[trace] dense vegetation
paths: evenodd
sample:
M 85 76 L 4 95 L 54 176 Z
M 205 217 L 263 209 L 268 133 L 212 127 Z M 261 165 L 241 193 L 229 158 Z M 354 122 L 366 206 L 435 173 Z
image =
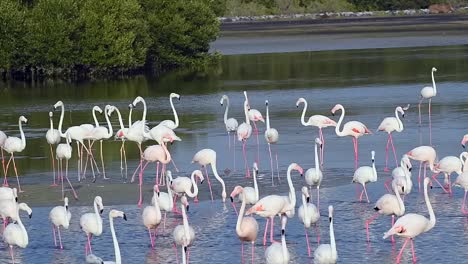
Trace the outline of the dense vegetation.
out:
M 217 56 L 208 55 L 209 43 L 217 38 L 219 26 L 216 12 L 222 12 L 217 2 L 210 0 L 189 1 L 185 0 L 39 0 L 32 1 L 0 0 L 0 64 L 0 74 L 3 79 L 13 78 L 28 79 L 56 76 L 61 78 L 72 79 L 125 74 L 147 70 L 161 71 L 177 67 L 206 65 Z

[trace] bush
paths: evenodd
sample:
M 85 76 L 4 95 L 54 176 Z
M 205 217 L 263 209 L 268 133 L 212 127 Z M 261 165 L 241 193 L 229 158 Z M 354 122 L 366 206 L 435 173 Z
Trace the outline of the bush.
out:
M 25 19 L 24 12 L 16 0 L 2 0 L 0 3 L 0 54 L 0 69 L 4 72 L 10 71 L 14 67 L 21 64 L 20 57 L 23 52 L 24 46 L 24 42 L 23 38 L 26 34 L 25 25 L 24 26 Z

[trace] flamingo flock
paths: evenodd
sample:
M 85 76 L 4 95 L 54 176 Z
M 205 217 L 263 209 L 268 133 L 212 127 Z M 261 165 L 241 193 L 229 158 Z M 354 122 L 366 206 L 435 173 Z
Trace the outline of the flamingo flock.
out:
M 64 249 L 62 232 L 70 227 L 72 218 L 64 184 L 65 179 L 74 198 L 78 200 L 78 195 L 68 176 L 68 162 L 72 157 L 72 141 L 76 141 L 77 167 L 77 182 L 85 180 L 88 161 L 93 172 L 93 183 L 96 179 L 95 171 L 105 180 L 110 178 L 106 176 L 102 142 L 114 135 L 110 117 L 113 112 L 117 113 L 120 128 L 114 137 L 122 141 L 121 154 L 121 178 L 126 179 L 127 164 L 124 143 L 129 140 L 138 143 L 139 159 L 131 183 L 137 175 L 139 195 L 137 205 L 141 210 L 141 227 L 147 229 L 151 250 L 158 250 L 158 230 L 161 226 L 166 231 L 166 215 L 171 212 L 182 222 L 171 231 L 178 263 L 177 247 L 180 247 L 182 263 L 190 263 L 190 247 L 196 247 L 198 232 L 189 222 L 189 198 L 197 202 L 203 181 L 207 179 L 211 202 L 220 199 L 224 205 L 229 188 L 218 172 L 218 155 L 227 155 L 231 150 L 231 134 L 241 142 L 245 168 L 245 178 L 252 177 L 253 186 L 245 184 L 246 179 L 241 177 L 230 194 L 230 199 L 238 218 L 232 233 L 238 236 L 241 247 L 240 259 L 244 264 L 244 241 L 251 244 L 251 262 L 255 263 L 255 251 L 259 229 L 258 216 L 266 219 L 263 234 L 264 257 L 265 263 L 289 264 L 292 258 L 287 241 L 288 222 L 295 221 L 297 208 L 297 218 L 304 227 L 307 256 L 315 263 L 336 263 L 339 259 L 338 252 L 341 236 L 339 232 L 335 236 L 335 210 L 332 205 L 328 205 L 329 244 L 321 244 L 319 223 L 324 214 L 320 212 L 320 189 L 327 175 L 324 165 L 324 151 L 325 139 L 322 129 L 330 126 L 335 127 L 335 133 L 337 137 L 352 136 L 354 151 L 354 175 L 348 180 L 362 186 L 359 202 L 365 197 L 366 204 L 371 204 L 366 185 L 377 184 L 376 151 L 371 151 L 371 166 L 359 166 L 359 155 L 358 140 L 361 136 L 374 134 L 367 126 L 357 120 L 344 123 L 345 107 L 338 103 L 331 109 L 331 113 L 342 112 L 337 122 L 323 115 L 312 115 L 306 123 L 307 100 L 301 97 L 297 100 L 296 105 L 305 104 L 298 122 L 305 126 L 316 126 L 320 131 L 314 141 L 314 167 L 305 170 L 295 162 L 290 163 L 286 172 L 288 194 L 276 193 L 265 196 L 257 182 L 267 180 L 259 176 L 259 160 L 260 152 L 258 135 L 261 128 L 258 122 L 266 122 L 265 135 L 270 161 L 269 167 L 272 184 L 281 183 L 277 152 L 272 153 L 271 145 L 280 144 L 279 130 L 270 126 L 270 102 L 265 100 L 265 120 L 259 111 L 251 108 L 247 92 L 244 92 L 243 112 L 246 120 L 239 125 L 235 118 L 228 118 L 228 111 L 231 106 L 228 95 L 221 96 L 220 104 L 226 106 L 224 113 L 224 128 L 228 135 L 229 152 L 221 154 L 210 148 L 201 149 L 194 154 L 191 162 L 197 164 L 202 168 L 193 170 L 190 177 L 179 175 L 172 177 L 174 171 L 166 167 L 171 161 L 177 174 L 177 169 L 167 144 L 183 140 L 174 131 L 181 125 L 172 98 L 181 99 L 179 94 L 171 93 L 169 99 L 175 120 L 164 120 L 152 128 L 148 127 L 146 100 L 139 96 L 130 104 L 129 126 L 125 128 L 119 108 L 107 104 L 102 112 L 98 106 L 93 108 L 94 125 L 86 124 L 71 126 L 63 132 L 64 102 L 58 101 L 53 108 L 62 108 L 57 130 L 53 126 L 53 112 L 49 113 L 50 126 L 45 136 L 50 147 L 53 175 L 52 188 L 61 183 L 61 205 L 55 206 L 50 212 L 49 217 L 52 227 L 55 248 Z M 403 118 L 410 105 L 406 107 L 396 106 L 394 116 L 383 119 L 377 130 L 388 133 L 386 148 L 384 172 L 389 172 L 388 153 L 391 145 L 396 165 L 384 183 L 388 193 L 382 195 L 368 211 L 376 211 L 363 222 L 367 242 L 371 241 L 371 224 L 379 215 L 392 216 L 391 224 L 382 239 L 390 237 L 394 243 L 394 236 L 404 237 L 404 242 L 395 260 L 399 264 L 406 246 L 410 242 L 413 262 L 417 260 L 414 243 L 416 237 L 431 230 L 436 224 L 436 216 L 429 197 L 429 188 L 434 180 L 446 194 L 453 195 L 452 186 L 464 188 L 464 195 L 461 213 L 468 216 L 466 201 L 468 190 L 468 152 L 463 152 L 458 156 L 449 156 L 439 159 L 430 139 L 429 145 L 418 146 L 403 153 L 399 165 L 392 137 L 393 132 L 403 133 Z M 26 211 L 31 219 L 32 211 L 26 203 L 18 201 L 22 191 L 13 154 L 26 149 L 26 140 L 22 125 L 28 120 L 22 115 L 18 121 L 21 138 L 0 136 L 3 162 L 3 150 L 10 154 L 10 158 L 4 168 L 4 186 L 0 188 L 0 214 L 4 224 L 3 239 L 10 251 L 11 259 L 15 263 L 13 246 L 24 248 L 28 246 L 28 232 L 21 219 L 21 211 Z M 115 262 L 105 262 L 93 253 L 92 240 L 104 233 L 103 219 L 104 203 L 102 196 L 94 196 L 93 211 L 80 215 L 79 225 L 86 238 L 84 249 L 86 263 L 123 263 L 114 223 L 115 218 L 128 219 L 124 212 L 114 209 L 109 211 L 109 222 L 114 248 Z M 418 188 L 422 186 L 429 219 L 423 213 L 408 212 L 405 199 L 413 191 L 412 160 L 419 161 Z M 149 163 L 156 163 L 151 201 L 143 208 L 143 174 Z M 253 131 L 257 140 L 255 158 L 250 169 L 246 145 Z M 422 99 L 429 98 L 429 121 L 431 98 L 437 94 L 433 68 L 431 72 L 433 86 L 424 88 L 421 92 Z M 17 187 L 11 189 L 6 177 L 12 161 L 17 181 Z M 139 103 L 144 107 L 141 120 L 131 123 L 132 113 Z M 281 225 L 281 240 L 276 242 L 274 220 L 278 215 Z M 317 239 L 315 251 L 309 240 L 309 230 L 311 226 L 315 228 Z M 100 167 L 96 161 L 93 152 L 93 143 L 100 141 Z M 301 203 L 298 208 L 294 183 L 302 182 Z M 95 112 L 103 113 L 108 127 L 99 126 Z M 209 164 L 216 182 L 211 182 L 207 168 Z M 312 202 L 312 189 L 316 187 L 317 203 Z M 156 141 L 156 145 L 148 145 L 143 151 L 143 143 L 147 141 Z M 463 148 L 468 140 L 468 134 L 461 141 Z M 235 196 L 241 204 L 238 212 L 236 206 Z M 451 177 L 453 173 L 459 174 L 452 184 Z M 441 174 L 445 175 L 442 184 L 437 177 Z M 232 146 L 235 167 L 235 142 Z M 63 173 L 63 162 L 65 158 L 65 173 Z M 427 175 L 427 168 L 433 175 Z M 340 210 L 336 214 L 340 220 Z

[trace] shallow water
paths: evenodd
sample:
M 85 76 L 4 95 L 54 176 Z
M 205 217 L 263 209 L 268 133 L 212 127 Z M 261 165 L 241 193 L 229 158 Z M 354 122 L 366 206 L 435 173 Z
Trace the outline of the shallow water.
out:
M 328 52 L 226 56 L 220 67 L 207 74 L 170 74 L 159 80 L 140 78 L 121 81 L 86 83 L 73 85 L 52 83 L 37 87 L 31 87 L 16 83 L 0 84 L 0 125 L 7 135 L 18 135 L 17 118 L 24 113 L 30 121 L 24 126 L 28 146 L 16 159 L 25 193 L 19 199 L 34 205 L 34 196 L 28 196 L 28 189 L 43 183 L 45 197 L 51 196 L 50 207 L 33 207 L 33 219 L 23 219 L 29 234 L 30 243 L 26 249 L 16 250 L 16 257 L 23 263 L 83 263 L 85 235 L 79 230 L 79 215 L 91 211 L 91 206 L 75 206 L 91 203 L 95 192 L 80 197 L 80 202 L 71 201 L 72 222 L 69 230 L 63 232 L 65 249 L 61 251 L 53 247 L 51 229 L 47 217 L 52 205 L 60 204 L 58 190 L 48 187 L 52 179 L 49 150 L 44 138 L 48 125 L 48 112 L 57 100 L 63 100 L 66 108 L 65 128 L 71 124 L 92 123 L 91 110 L 93 105 L 113 104 L 120 108 L 127 124 L 127 106 L 138 94 L 146 97 L 150 127 L 165 119 L 172 118 L 167 96 L 172 90 L 182 94 L 181 101 L 174 102 L 181 119 L 180 127 L 175 131 L 183 139 L 169 147 L 180 172 L 174 175 L 187 175 L 198 166 L 189 163 L 194 153 L 203 148 L 212 148 L 218 152 L 218 168 L 222 176 L 225 167 L 233 171 L 225 177 L 228 196 L 236 184 L 251 185 L 251 179 L 245 179 L 240 144 L 236 142 L 236 164 L 235 169 L 222 120 L 224 109 L 218 103 L 223 93 L 230 96 L 232 107 L 229 115 L 242 120 L 243 90 L 248 90 L 251 107 L 265 113 L 264 99 L 269 99 L 271 125 L 279 130 L 281 140 L 276 146 L 280 163 L 281 179 L 279 186 L 272 188 L 267 146 L 263 136 L 265 125 L 260 123 L 260 196 L 276 193 L 286 195 L 285 170 L 292 161 L 307 169 L 314 166 L 313 142 L 318 130 L 300 125 L 301 109 L 295 107 L 296 98 L 305 97 L 309 102 L 308 116 L 315 114 L 330 115 L 330 109 L 338 102 L 347 108 L 345 121 L 358 120 L 367 125 L 375 134 L 359 138 L 360 165 L 370 165 L 370 151 L 375 150 L 379 181 L 368 186 L 371 203 L 358 203 L 351 180 L 353 172 L 353 154 L 351 138 L 338 138 L 331 128 L 323 130 L 326 140 L 324 180 L 321 190 L 321 211 L 320 232 L 323 243 L 329 243 L 327 209 L 328 204 L 335 206 L 335 234 L 340 263 L 376 262 L 393 263 L 403 241 L 396 237 L 396 246 L 381 237 L 390 226 L 390 217 L 380 217 L 371 225 L 371 242 L 367 245 L 364 221 L 373 214 L 373 204 L 385 191 L 383 183 L 390 173 L 383 173 L 386 135 L 375 131 L 383 117 L 392 116 L 397 105 L 412 104 L 403 121 L 406 130 L 393 134 L 398 157 L 417 146 L 428 143 L 427 103 L 423 103 L 423 125 L 418 127 L 417 103 L 420 89 L 430 83 L 430 67 L 438 67 L 436 78 L 438 93 L 432 104 L 433 143 L 440 158 L 461 153 L 460 140 L 466 131 L 467 105 L 464 95 L 468 85 L 466 74 L 466 46 L 412 48 Z M 110 208 L 117 208 L 127 212 L 128 222 L 116 218 L 115 223 L 124 263 L 175 263 L 171 231 L 181 217 L 169 214 L 167 231 L 158 230 L 157 250 L 150 250 L 148 235 L 140 220 L 141 210 L 135 206 L 137 196 L 121 204 L 120 193 L 103 196 L 105 208 L 103 235 L 93 239 L 94 253 L 109 260 L 114 257 L 107 216 Z M 223 205 L 220 199 L 220 184 L 213 182 L 215 201 L 210 203 L 207 184 L 201 185 L 200 204 L 190 203 L 189 221 L 198 235 L 190 252 L 190 263 L 239 263 L 240 244 L 235 234 L 236 216 L 229 202 Z M 466 250 L 468 220 L 459 213 L 464 192 L 456 187 L 453 197 L 443 194 L 439 187 L 429 191 L 438 222 L 433 230 L 414 239 L 419 263 L 458 263 L 468 257 Z M 293 263 L 311 263 L 313 259 L 307 257 L 303 228 L 296 216 L 288 221 L 286 236 Z M 120 142 L 105 141 L 106 170 L 113 183 L 121 183 L 119 152 Z M 406 199 L 407 211 L 428 215 L 424 200 L 415 183 L 413 191 Z M 149 202 L 154 174 L 154 164 L 145 171 L 145 203 Z M 127 147 L 130 177 L 137 164 L 137 147 L 130 143 Z M 256 244 L 255 263 L 264 263 L 264 250 L 259 237 Z M 248 140 L 249 166 L 256 157 L 255 136 Z M 300 190 L 305 181 L 294 172 L 292 177 L 296 190 Z M 76 156 L 70 162 L 70 178 L 76 183 Z M 9 263 L 8 249 L 0 250 L 0 263 Z M 89 176 L 77 192 L 85 192 L 91 182 Z M 312 250 L 316 248 L 315 233 L 311 228 L 310 237 Z M 402 262 L 411 262 L 411 254 L 408 246 Z M 258 218 L 260 238 L 263 234 L 264 219 Z M 250 245 L 245 244 L 246 262 L 250 257 Z M 135 191 L 137 184 L 126 184 L 128 190 Z M 140 118 L 142 111 L 135 111 L 134 120 Z M 418 164 L 414 163 L 413 176 L 417 173 Z M 99 187 L 107 183 L 98 178 Z M 276 228 L 275 233 L 278 241 L 280 229 Z M 112 116 L 112 124 L 117 125 L 116 117 Z M 297 191 L 298 205 L 302 202 Z M 389 163 L 395 165 L 391 155 Z

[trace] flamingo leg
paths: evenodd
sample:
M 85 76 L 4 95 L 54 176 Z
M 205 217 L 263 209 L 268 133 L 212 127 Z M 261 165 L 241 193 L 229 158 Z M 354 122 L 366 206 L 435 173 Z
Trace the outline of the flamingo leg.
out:
M 100 153 L 102 166 L 103 178 L 104 179 L 110 179 L 106 177 L 105 168 L 104 160 L 103 155 L 103 140 L 100 140 Z
M 321 186 L 317 185 L 317 208 L 319 212 L 320 210 L 320 187 Z
M 236 206 L 234 202 L 231 203 L 231 204 L 234 209 L 235 212 L 238 217 L 238 212 Z
M 255 256 L 254 252 L 255 246 L 255 242 L 254 241 L 250 242 L 252 243 L 251 250 L 252 252 L 251 253 L 252 257 L 251 255 L 252 260 L 252 264 L 254 264 L 254 254 Z
M 148 232 L 150 237 L 151 246 L 153 250 L 154 248 L 154 242 L 151 230 L 149 229 L 151 228 L 148 228 Z
M 241 241 L 241 263 L 244 263 L 244 241 Z
M 358 167 L 358 139 L 354 137 L 353 138 L 354 149 L 355 159 L 355 171 Z
M 279 167 L 278 158 L 277 149 L 275 152 L 276 165 L 277 171 L 278 182 L 280 182 L 280 176 Z
M 430 144 L 432 147 L 432 134 L 431 119 L 431 98 L 429 98 L 429 111 L 428 109 L 429 115 L 429 134 Z
M 320 164 L 323 168 L 324 158 L 324 149 L 325 141 L 323 136 L 323 132 L 321 127 L 319 127 L 319 139 L 320 139 L 322 143 L 320 149 Z
M 307 228 L 304 227 L 306 240 L 308 254 L 309 258 L 311 255 L 311 250 L 309 242 L 308 231 L 307 233 Z
M 14 154 L 13 153 L 11 154 L 14 167 L 15 174 L 17 179 L 18 186 L 18 190 L 20 193 L 25 191 L 21 190 L 21 188 L 20 184 L 17 170 L 14 157 Z
M 89 153 L 86 157 L 85 163 L 84 164 L 84 168 L 82 168 L 82 178 L 86 178 L 86 174 L 87 166 L 89 158 Z M 89 147 L 91 150 L 91 144 L 89 140 L 88 141 Z M 94 174 L 94 170 L 92 166 L 92 162 L 91 164 L 91 168 L 93 171 L 93 176 Z M 82 152 L 82 147 L 81 150 Z
M 413 260 L 413 263 L 416 263 L 417 261 L 417 260 L 414 248 L 414 240 L 410 238 L 411 240 L 410 239 L 411 243 L 411 247 Z
M 421 186 L 420 182 L 421 184 L 421 180 L 420 178 L 421 174 L 422 164 L 424 162 L 420 162 L 419 170 L 418 179 L 418 189 L 419 193 L 421 190 Z
M 213 202 L 213 197 L 211 185 L 210 180 L 208 174 L 208 172 L 206 166 L 201 166 L 203 167 L 206 174 L 207 179 L 210 191 L 211 199 Z
M 13 157 L 13 153 L 11 154 L 6 166 L 6 172 L 8 172 L 10 163 L 11 162 Z M 5 177 L 4 186 L 8 186 L 8 184 L 6 176 Z
M 234 162 L 233 167 L 233 171 L 236 171 L 236 133 L 233 133 L 233 160 Z
M 246 170 L 246 174 L 245 178 L 250 178 L 250 172 L 249 167 L 247 161 L 246 147 L 246 139 L 244 139 L 243 142 L 243 153 L 245 165 Z
M 167 213 L 168 212 L 164 211 L 164 214 L 163 227 L 164 232 L 166 228 L 166 217 Z
M 393 138 L 391 132 L 389 135 L 392 148 L 394 156 L 396 167 L 398 167 L 397 158 L 396 152 L 395 149 L 393 142 Z
M 67 181 L 73 193 L 75 199 L 78 200 L 78 196 L 69 179 L 68 178 L 68 160 L 66 160 L 66 167 L 65 178 Z M 62 185 L 63 183 L 63 178 L 62 180 Z
M 421 104 L 423 100 L 423 99 L 422 95 L 418 105 L 419 120 L 419 124 L 421 127 Z
M 56 179 L 55 161 L 54 154 L 53 156 L 53 151 L 52 144 L 49 144 L 50 148 L 51 157 L 53 170 L 53 182 L 51 186 L 55 187 L 56 186 L 57 186 L 55 179 Z
M 156 173 L 155 184 L 158 185 L 159 183 L 159 163 L 161 162 L 157 161 L 156 164 Z
M 366 196 L 367 202 L 370 203 L 367 192 L 365 184 L 363 186 L 364 192 Z
M 266 222 L 264 231 L 263 244 L 265 247 L 266 243 L 266 238 L 268 229 L 268 225 L 270 218 L 266 218 Z
M 432 177 L 432 179 L 436 181 L 436 182 L 442 189 L 445 193 L 449 193 L 449 191 L 445 189 L 445 187 L 441 184 L 437 178 L 437 176 L 441 173 L 435 173 Z
M 257 159 L 256 161 L 258 165 L 260 164 L 259 161 L 259 144 L 258 129 L 256 125 L 256 123 L 257 122 L 253 121 L 254 127 L 254 131 L 256 136 L 257 144 Z
M 56 239 L 55 228 L 55 227 L 52 223 L 53 232 L 54 244 L 56 248 L 57 246 Z
M 467 191 L 465 188 L 465 192 L 463 201 L 462 205 L 462 209 L 461 209 L 463 214 L 466 214 L 464 215 L 468 214 L 468 210 L 465 210 L 465 207 L 467 195 Z
M 139 200 L 137 204 L 139 208 L 141 208 L 143 199 L 142 198 L 142 193 L 143 177 L 143 173 L 144 169 L 148 163 L 148 161 L 146 161 L 145 166 L 140 170 L 139 175 Z
M 275 216 L 271 217 L 270 228 L 270 243 L 277 243 L 279 242 L 273 239 L 274 235 L 274 217 Z
M 229 152 L 231 149 L 231 143 L 230 134 L 228 130 L 227 134 L 228 142 Z
M 125 179 L 129 178 L 128 177 L 128 170 L 127 163 L 126 152 L 124 144 L 125 144 L 125 141 L 122 142 L 123 154 L 124 158 L 125 170 Z
M 315 227 L 315 229 L 317 237 L 317 244 L 320 244 L 320 233 L 318 228 L 318 224 L 316 222 Z
M 80 150 L 79 141 L 76 141 L 77 145 L 77 167 L 78 173 L 77 171 L 78 178 L 78 182 L 82 181 L 81 180 L 80 167 Z
M 386 146 L 385 162 L 385 166 L 384 170 L 385 172 L 389 171 L 388 164 L 388 155 L 390 140 L 390 135 L 392 134 L 388 133 L 387 141 Z
M 58 226 L 57 229 L 59 240 L 60 245 L 60 249 L 63 249 L 62 240 L 61 239 L 60 226 Z
M 62 196 L 61 200 L 64 200 L 64 190 L 63 175 L 63 166 L 61 165 L 63 165 L 62 161 L 63 163 L 62 159 L 59 160 L 60 174 L 59 176 L 61 180 L 61 188 Z
M 379 216 L 379 213 L 377 212 L 368 219 L 367 219 L 365 223 L 366 229 L 367 241 L 370 241 L 369 228 L 370 223 L 374 220 Z
M 135 176 L 137 172 L 141 167 L 141 163 L 140 165 L 139 163 L 133 174 L 131 179 L 131 183 L 133 183 L 134 182 Z
M 5 169 L 5 164 L 4 155 L 3 148 L 0 148 L 1 149 L 2 161 L 2 166 L 4 174 L 5 179 L 4 180 L 3 186 L 6 187 L 8 187 L 7 174 L 6 167 Z
M 396 262 L 399 263 L 400 263 L 401 256 L 403 252 L 403 251 L 406 246 L 408 242 L 411 238 L 406 238 L 404 243 L 397 257 L 397 258 Z
M 10 254 L 12 259 L 12 263 L 15 263 L 14 254 L 13 247 L 11 244 L 9 247 Z
M 122 144 L 120 150 L 119 149 L 120 157 L 120 164 L 121 176 L 122 180 L 124 178 L 123 171 L 124 170 L 123 163 L 123 152 L 124 142 L 122 139 Z
M 271 145 L 272 144 L 268 143 L 268 147 L 270 158 L 271 173 L 272 185 L 273 187 L 274 185 L 274 179 L 273 164 L 272 156 L 271 151 Z
M 392 215 L 391 227 L 392 225 L 393 227 L 395 220 L 395 215 Z M 393 243 L 395 243 L 394 236 L 393 234 L 391 237 L 392 244 Z
M 178 264 L 179 264 L 178 254 L 177 249 L 177 247 L 175 243 L 173 243 L 173 247 L 175 252 L 177 263 Z

